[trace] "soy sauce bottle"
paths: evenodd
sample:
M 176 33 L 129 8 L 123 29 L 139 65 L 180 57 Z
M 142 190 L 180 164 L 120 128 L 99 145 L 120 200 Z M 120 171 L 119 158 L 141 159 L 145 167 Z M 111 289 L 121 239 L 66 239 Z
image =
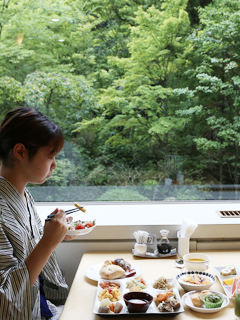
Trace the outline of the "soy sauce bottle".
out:
M 160 230 L 161 238 L 157 245 L 159 255 L 160 254 L 166 254 L 170 253 L 172 248 L 172 244 L 170 242 L 168 238 L 168 235 L 169 231 L 167 230 Z

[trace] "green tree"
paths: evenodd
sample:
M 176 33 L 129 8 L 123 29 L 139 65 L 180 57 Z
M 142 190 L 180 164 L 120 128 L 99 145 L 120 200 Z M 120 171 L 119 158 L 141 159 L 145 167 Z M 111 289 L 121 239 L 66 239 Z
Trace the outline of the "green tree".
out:
M 83 122 L 80 129 L 94 126 L 108 150 L 114 150 L 116 157 L 133 157 L 137 158 L 140 153 L 142 157 L 148 153 L 148 159 L 152 158 L 156 160 L 162 159 L 171 151 L 171 140 L 176 139 L 175 132 L 183 127 L 183 121 L 175 116 L 175 110 L 178 106 L 179 100 L 174 101 L 178 94 L 175 88 L 180 84 L 175 81 L 180 76 L 186 63 L 185 56 L 186 52 L 191 49 L 186 44 L 185 39 L 189 31 L 189 22 L 188 15 L 185 9 L 188 1 L 168 1 L 162 3 L 161 11 L 153 6 L 145 10 L 140 6 L 134 19 L 136 25 L 130 26 L 131 35 L 128 44 L 130 56 L 125 58 L 109 57 L 109 63 L 117 65 L 119 69 L 125 70 L 121 79 L 116 79 L 112 85 L 102 91 L 100 102 L 102 105 L 101 116 L 90 121 Z
M 239 38 L 240 26 L 239 21 L 240 5 L 239 1 L 218 0 L 203 9 L 199 9 L 200 26 L 198 31 L 193 33 L 191 37 L 191 41 L 194 46 L 195 61 L 195 68 L 192 72 L 188 71 L 188 75 L 192 78 L 196 95 L 195 104 L 178 113 L 192 119 L 190 126 L 193 128 L 194 123 L 199 123 L 193 132 L 197 133 L 195 140 L 198 150 L 203 154 L 206 167 L 209 171 L 211 170 L 220 183 L 239 183 L 239 169 L 240 155 L 239 142 L 240 132 L 239 128 L 240 104 L 239 94 L 240 86 L 239 67 L 240 63 L 239 48 L 240 42 Z

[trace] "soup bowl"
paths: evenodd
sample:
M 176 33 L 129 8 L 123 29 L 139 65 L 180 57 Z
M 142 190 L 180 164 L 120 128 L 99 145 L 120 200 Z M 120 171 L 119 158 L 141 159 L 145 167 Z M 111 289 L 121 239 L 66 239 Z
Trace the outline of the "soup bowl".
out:
M 148 309 L 153 300 L 153 296 L 145 292 L 139 292 L 135 291 L 137 292 L 129 292 L 124 294 L 123 297 L 125 303 L 128 309 L 129 313 L 146 313 L 146 312 Z
M 204 271 L 208 269 L 211 258 L 211 257 L 206 254 L 200 253 L 188 253 L 190 254 L 185 254 L 183 257 L 184 265 L 188 270 L 199 271 Z

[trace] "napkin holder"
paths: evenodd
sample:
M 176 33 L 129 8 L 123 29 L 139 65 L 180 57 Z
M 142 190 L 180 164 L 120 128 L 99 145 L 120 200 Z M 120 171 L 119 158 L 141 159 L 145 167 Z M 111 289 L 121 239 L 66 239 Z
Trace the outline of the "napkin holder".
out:
M 179 231 L 177 232 L 178 242 L 178 255 L 181 259 L 185 254 L 188 254 L 189 252 L 190 238 L 188 237 L 181 237 L 181 231 Z

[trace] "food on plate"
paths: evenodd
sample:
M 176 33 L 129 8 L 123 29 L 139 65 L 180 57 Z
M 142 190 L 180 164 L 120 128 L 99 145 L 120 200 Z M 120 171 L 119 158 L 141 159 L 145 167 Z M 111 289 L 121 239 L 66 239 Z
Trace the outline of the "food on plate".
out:
M 223 284 L 228 286 L 232 286 L 235 278 L 231 278 L 229 279 L 225 279 L 223 280 Z M 240 279 L 240 275 L 238 278 Z
M 232 285 L 231 292 L 231 296 L 234 297 L 235 297 L 236 292 L 240 292 L 240 284 L 239 277 L 235 277 Z
M 190 297 L 193 305 L 196 307 L 202 307 L 203 305 L 203 296 L 209 294 L 213 293 L 212 292 L 207 290 L 203 290 L 203 291 L 193 293 Z
M 110 280 L 115 279 L 121 278 L 121 277 L 125 275 L 125 270 L 120 267 L 121 266 L 113 265 L 109 265 L 102 267 L 99 273 L 101 277 L 101 278 Z
M 229 266 L 224 267 L 220 272 L 221 275 L 225 276 L 232 275 L 236 275 L 237 271 L 236 273 L 236 269 L 235 266 L 231 265 L 227 265 Z
M 130 270 L 131 266 L 131 264 L 126 261 L 122 258 L 118 258 L 114 260 L 109 259 L 105 261 L 99 273 L 101 277 L 101 278 L 111 280 L 120 278 L 124 276 L 128 277 L 128 276 L 132 276 L 137 273 L 135 272 L 129 273 L 127 276 L 126 274 L 126 272 L 130 272 L 134 270 Z
M 174 294 L 171 290 L 167 290 L 169 291 L 165 291 L 164 293 L 160 293 L 157 295 L 158 296 L 154 298 L 154 300 L 157 306 L 158 306 L 159 303 L 165 301 L 166 301 L 169 296 L 174 296 Z
M 191 274 L 189 275 L 185 276 L 187 277 L 183 277 L 180 279 L 184 282 L 196 285 L 206 285 L 211 283 L 210 277 L 209 279 L 208 277 L 196 274 Z
M 207 308 L 217 308 L 221 307 L 221 306 L 223 302 L 223 297 L 217 294 L 215 294 L 211 293 L 213 294 L 208 294 L 203 296 L 203 301 Z
M 111 302 L 115 302 L 119 300 L 120 300 L 120 293 L 119 289 L 115 287 L 116 288 L 110 288 L 101 290 L 98 294 L 98 297 L 100 301 L 104 299 L 109 298 L 109 299 Z
M 98 313 L 108 313 L 109 309 L 109 307 L 105 307 L 99 306 Z
M 131 264 L 122 258 L 118 258 L 114 260 L 115 265 L 117 265 L 121 267 L 126 271 L 129 271 L 131 268 Z
M 105 298 L 101 300 L 100 305 L 100 306 L 105 307 L 107 307 L 112 303 L 109 298 Z
M 115 287 L 120 288 L 121 286 L 122 285 L 118 282 L 114 281 L 105 281 L 98 284 L 100 285 L 102 289 L 112 288 Z
M 113 304 L 109 305 L 110 310 L 115 313 L 120 313 L 123 307 L 123 305 L 119 302 L 115 303 L 117 304 L 111 303 Z
M 123 307 L 123 305 L 119 302 L 113 303 L 107 298 L 108 299 L 103 299 L 100 304 L 98 311 L 100 313 L 120 313 Z
M 82 212 L 86 212 L 86 208 L 85 210 L 84 207 L 80 205 L 76 202 L 74 202 L 74 206 L 75 206 L 81 210 Z
M 157 297 L 154 298 L 154 301 L 159 311 L 162 312 L 166 311 L 173 312 L 178 308 L 180 307 L 180 301 L 175 298 L 173 292 L 171 291 L 166 291 L 166 292 L 162 294 L 158 294 Z
M 83 221 L 81 220 L 73 221 L 73 217 L 69 216 L 71 217 L 67 217 L 67 222 L 68 230 L 76 230 L 90 228 L 96 225 L 96 220 L 90 221 Z
M 153 287 L 153 288 L 158 289 L 164 290 L 165 289 L 169 289 L 173 288 L 173 284 L 172 286 L 165 277 L 161 277 L 159 278 L 154 282 Z
M 143 278 L 139 279 L 133 279 L 129 281 L 127 281 L 126 286 L 131 292 L 136 291 L 143 291 L 143 289 L 146 289 L 146 284 Z

